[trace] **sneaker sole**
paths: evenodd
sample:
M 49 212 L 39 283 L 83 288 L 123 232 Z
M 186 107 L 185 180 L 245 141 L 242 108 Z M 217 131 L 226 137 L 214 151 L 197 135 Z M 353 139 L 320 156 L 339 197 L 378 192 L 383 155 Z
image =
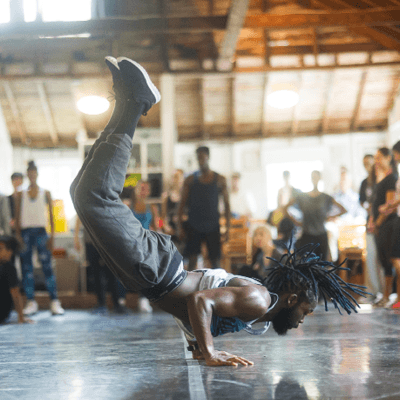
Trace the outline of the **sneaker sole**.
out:
M 111 56 L 106 56 L 105 59 L 107 61 L 113 65 L 117 70 L 120 70 L 117 59 Z
M 159 91 L 152 82 L 147 72 L 141 65 L 134 61 L 128 58 L 124 57 L 119 57 L 117 60 L 118 64 L 122 61 L 126 61 L 132 64 L 138 68 L 145 78 L 147 84 L 149 88 L 153 94 L 156 100 L 154 104 L 157 104 L 161 99 L 161 95 Z

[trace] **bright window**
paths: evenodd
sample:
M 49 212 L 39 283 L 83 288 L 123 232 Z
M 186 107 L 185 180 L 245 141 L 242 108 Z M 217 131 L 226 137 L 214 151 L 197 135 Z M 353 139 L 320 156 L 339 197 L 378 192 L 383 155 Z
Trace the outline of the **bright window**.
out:
M 91 19 L 91 0 L 71 0 L 67 1 L 63 0 L 40 0 L 39 4 L 41 5 L 43 22 L 44 21 L 48 22 L 53 21 L 83 21 Z
M 323 171 L 323 161 L 309 161 L 305 162 L 293 162 L 269 164 L 266 168 L 267 180 L 267 202 L 268 210 L 271 211 L 276 209 L 278 204 L 277 198 L 278 198 L 278 190 L 284 186 L 283 173 L 286 170 L 290 172 L 290 184 L 297 189 L 299 189 L 303 192 L 308 192 L 312 190 L 311 173 L 315 170 Z M 319 184 L 319 190 L 323 192 L 324 188 L 323 181 L 321 180 Z
M 52 198 L 55 199 L 63 200 L 65 209 L 66 219 L 70 220 L 76 213 L 69 194 L 69 188 L 73 180 L 77 174 L 82 164 L 81 159 L 74 159 L 62 158 L 58 160 L 54 159 L 35 159 L 37 165 L 39 174 L 38 177 L 38 185 L 43 188 L 50 191 Z
M 0 23 L 6 23 L 10 22 L 10 0 L 0 0 Z
M 24 0 L 23 4 L 24 6 L 24 18 L 26 22 L 31 22 L 36 20 L 38 11 L 41 10 L 42 20 L 46 22 L 57 21 L 83 21 L 91 19 L 91 0 L 71 0 L 67 1 L 63 0 Z

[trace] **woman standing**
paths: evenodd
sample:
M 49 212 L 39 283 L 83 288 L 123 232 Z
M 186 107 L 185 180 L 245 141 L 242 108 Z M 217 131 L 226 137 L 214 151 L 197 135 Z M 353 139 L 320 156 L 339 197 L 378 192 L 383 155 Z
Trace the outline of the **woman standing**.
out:
M 377 175 L 381 177 L 376 186 L 372 208 L 372 215 L 369 222 L 369 226 L 373 228 L 375 233 L 375 238 L 378 252 L 378 256 L 385 273 L 385 290 L 384 297 L 374 306 L 389 308 L 395 303 L 389 300 L 389 296 L 392 292 L 393 286 L 393 270 L 392 257 L 396 260 L 395 266 L 397 266 L 397 259 L 400 258 L 400 254 L 396 246 L 397 245 L 398 225 L 396 222 L 396 211 L 395 202 L 397 174 L 396 165 L 388 148 L 380 148 L 375 155 L 375 163 Z M 397 153 L 400 149 L 399 146 L 395 146 L 393 151 Z
M 149 182 L 140 180 L 136 186 L 132 194 L 132 211 L 134 215 L 139 221 L 144 229 L 150 229 L 156 231 L 156 229 L 158 218 L 158 211 L 156 207 L 147 203 L 147 199 L 150 194 L 150 186 Z M 145 296 L 139 295 L 139 302 L 138 307 L 139 311 L 144 312 L 152 312 L 152 308 L 149 301 Z
M 57 297 L 56 281 L 53 272 L 51 263 L 52 259 L 52 252 L 54 240 L 54 220 L 52 202 L 50 192 L 41 188 L 37 185 L 38 171 L 34 162 L 30 161 L 28 165 L 27 174 L 30 184 L 27 190 L 18 193 L 16 200 L 16 234 L 20 241 L 24 246 L 23 250 L 20 254 L 23 279 L 23 285 L 28 302 L 24 310 L 24 315 L 30 315 L 38 312 L 38 305 L 34 298 L 34 292 L 35 284 L 34 280 L 32 256 L 33 248 L 36 247 L 45 277 L 46 285 L 48 291 L 51 299 L 50 308 L 53 315 L 59 315 L 65 313 Z M 50 218 L 51 235 L 49 238 L 46 231 L 48 210 Z
M 321 178 L 321 173 L 318 171 L 313 171 L 311 175 L 313 190 L 307 193 L 300 193 L 283 208 L 287 216 L 292 219 L 295 224 L 302 227 L 302 235 L 296 243 L 297 249 L 307 244 L 312 243 L 321 245 L 314 252 L 326 261 L 329 251 L 327 232 L 325 226 L 325 222 L 332 220 L 346 213 L 348 211 L 331 196 L 318 190 L 318 184 Z M 302 222 L 295 219 L 288 212 L 288 208 L 296 204 L 304 216 Z M 332 215 L 332 211 L 335 208 L 340 210 Z
M 163 230 L 166 233 L 172 236 L 172 240 L 174 241 L 175 245 L 179 244 L 179 241 L 177 233 L 177 214 L 179 205 L 181 198 L 182 189 L 184 180 L 184 175 L 182 169 L 177 169 L 174 173 L 171 182 L 169 190 L 163 194 L 162 203 L 162 213 L 161 217 L 164 223 Z

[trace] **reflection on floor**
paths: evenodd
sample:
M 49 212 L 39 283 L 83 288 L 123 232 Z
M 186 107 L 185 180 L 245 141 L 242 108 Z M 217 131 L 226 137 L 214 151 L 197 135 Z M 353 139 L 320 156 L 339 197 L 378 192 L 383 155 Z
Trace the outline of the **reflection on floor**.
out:
M 307 318 L 303 326 L 284 337 L 278 337 L 272 330 L 261 336 L 254 337 L 242 332 L 216 339 L 216 347 L 245 357 L 255 362 L 254 367 L 222 368 L 206 367 L 204 363 L 190 360 L 180 332 L 171 317 L 165 314 L 116 316 L 95 316 L 86 311 L 67 311 L 64 316 L 51 317 L 49 312 L 42 312 L 35 316 L 36 325 L 0 325 L 0 399 L 45 400 L 103 400 L 143 400 L 166 399 L 174 400 L 237 399 L 305 400 L 330 399 L 400 400 L 400 312 L 378 310 L 353 316 L 341 316 L 333 311 L 326 313 L 321 308 Z

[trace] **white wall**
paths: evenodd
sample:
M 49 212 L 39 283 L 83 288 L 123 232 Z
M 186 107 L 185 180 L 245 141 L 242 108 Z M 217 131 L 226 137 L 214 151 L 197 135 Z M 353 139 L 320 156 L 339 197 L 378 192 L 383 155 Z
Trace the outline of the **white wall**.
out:
M 12 193 L 12 187 L 10 178 L 13 171 L 13 150 L 10 139 L 8 130 L 1 107 L 0 108 L 0 172 L 0 194 L 7 194 L 7 195 Z
M 324 190 L 328 193 L 332 193 L 339 180 L 339 174 L 340 166 L 345 165 L 349 170 L 356 190 L 365 176 L 365 172 L 362 163 L 363 156 L 368 153 L 374 153 L 376 149 L 387 144 L 388 136 L 387 132 L 379 132 L 375 133 L 361 133 L 330 135 L 326 135 L 319 137 L 307 137 L 291 139 L 272 139 L 254 140 L 232 143 L 200 142 L 210 147 L 210 164 L 212 169 L 228 177 L 234 172 L 240 172 L 242 177 L 241 182 L 241 189 L 252 193 L 256 201 L 256 211 L 254 218 L 265 218 L 268 212 L 266 199 L 267 195 L 266 168 L 267 164 L 322 160 L 323 166 L 323 174 Z M 182 168 L 186 174 L 198 169 L 195 152 L 200 143 L 179 143 L 174 147 L 175 168 Z

